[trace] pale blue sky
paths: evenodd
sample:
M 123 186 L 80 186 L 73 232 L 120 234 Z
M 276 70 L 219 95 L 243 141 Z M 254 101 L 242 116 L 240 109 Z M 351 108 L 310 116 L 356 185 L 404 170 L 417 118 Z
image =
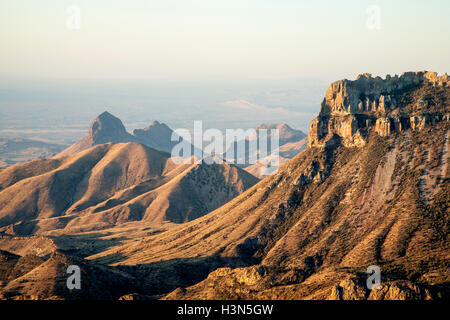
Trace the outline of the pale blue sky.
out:
M 409 70 L 434 70 L 440 73 L 450 71 L 450 0 L 347 1 L 241 0 L 139 0 L 132 1 L 114 0 L 0 0 L 0 78 L 7 79 L 159 79 L 227 79 L 234 82 L 243 79 L 280 79 L 318 76 L 332 79 L 351 78 L 362 72 L 370 72 L 377 75 L 394 74 Z M 381 10 L 381 30 L 366 29 L 366 10 L 369 5 L 378 5 Z M 78 5 L 81 9 L 81 30 L 73 31 L 66 27 L 67 14 L 66 9 L 69 5 Z

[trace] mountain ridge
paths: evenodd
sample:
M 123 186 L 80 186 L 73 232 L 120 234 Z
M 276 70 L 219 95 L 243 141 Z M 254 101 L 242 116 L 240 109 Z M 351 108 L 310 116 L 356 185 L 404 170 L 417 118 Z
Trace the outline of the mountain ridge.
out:
M 99 228 L 129 221 L 142 220 L 160 222 L 167 220 L 178 223 L 194 219 L 223 204 L 255 183 L 257 179 L 239 168 L 225 164 L 206 165 L 201 163 L 177 165 L 170 160 L 170 155 L 153 149 L 138 143 L 108 143 L 95 146 L 71 156 L 67 156 L 55 159 L 39 160 L 13 166 L 0 172 L 0 224 L 2 230 L 24 235 L 64 228 L 76 228 L 88 225 Z M 205 192 L 205 188 L 211 188 L 211 193 Z

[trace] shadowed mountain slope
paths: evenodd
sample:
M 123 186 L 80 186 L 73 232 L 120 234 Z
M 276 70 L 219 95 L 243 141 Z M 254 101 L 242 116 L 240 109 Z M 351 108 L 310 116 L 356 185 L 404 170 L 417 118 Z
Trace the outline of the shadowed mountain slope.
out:
M 53 252 L 49 258 L 45 259 L 35 256 L 17 256 L 5 251 L 0 251 L 0 261 L 7 259 L 10 265 L 8 282 L 0 291 L 0 297 L 7 299 L 40 299 L 44 298 L 52 300 L 72 300 L 76 299 L 97 300 L 112 300 L 117 299 L 126 293 L 135 291 L 138 286 L 138 281 L 128 274 L 112 268 L 95 264 L 76 257 L 72 257 L 60 251 Z M 81 290 L 71 290 L 67 288 L 67 279 L 70 274 L 67 274 L 68 267 L 74 265 L 80 267 L 81 273 Z

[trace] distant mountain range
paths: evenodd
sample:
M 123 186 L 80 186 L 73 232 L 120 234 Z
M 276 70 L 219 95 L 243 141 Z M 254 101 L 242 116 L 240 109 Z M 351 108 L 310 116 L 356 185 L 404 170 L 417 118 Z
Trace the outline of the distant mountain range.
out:
M 69 155 L 72 155 L 96 145 L 107 143 L 125 143 L 129 142 L 140 143 L 157 150 L 171 153 L 173 147 L 181 141 L 171 141 L 173 130 L 165 124 L 155 121 L 147 127 L 143 129 L 135 129 L 132 134 L 127 132 L 121 120 L 110 113 L 105 111 L 92 121 L 87 134 L 81 139 L 74 144 L 62 150 L 66 145 L 52 144 L 33 140 L 19 139 L 6 139 L 0 140 L 0 167 L 6 167 L 12 164 L 32 160 L 38 158 L 49 158 L 53 157 L 58 158 Z M 276 124 L 262 124 L 255 129 L 257 130 L 264 129 L 268 130 L 270 139 L 270 130 L 278 128 L 280 136 L 278 153 L 280 157 L 280 164 L 284 163 L 306 148 L 307 142 L 307 136 L 302 131 L 293 129 L 285 123 L 280 123 Z M 264 178 L 267 166 L 265 162 L 269 157 L 255 164 L 238 165 L 242 168 L 259 178 Z M 237 163 L 240 158 L 248 159 L 249 156 L 247 148 L 244 154 L 238 154 L 234 159 L 229 159 L 231 163 Z M 191 154 L 201 152 L 191 145 Z
M 258 126 L 256 130 L 265 129 L 268 133 L 268 139 L 270 139 L 270 134 L 271 130 L 276 129 L 279 131 L 279 146 L 278 150 L 272 150 L 277 152 L 279 156 L 279 165 L 286 163 L 290 159 L 291 159 L 306 148 L 308 142 L 306 134 L 299 130 L 296 130 L 284 123 L 279 123 L 277 124 L 262 124 Z M 243 167 L 246 171 L 260 178 L 264 178 L 267 174 L 268 163 L 270 162 L 271 154 L 257 163 Z
M 273 159 L 278 152 L 278 164 L 283 164 L 306 148 L 307 144 L 307 135 L 300 130 L 296 130 L 284 123 L 278 123 L 276 124 L 261 124 L 255 129 L 256 135 L 247 136 L 244 140 L 237 141 L 231 144 L 222 156 L 228 161 L 235 163 L 248 172 L 259 178 L 263 178 L 272 173 L 268 168 L 270 159 Z M 267 151 L 268 155 L 262 158 L 259 149 L 255 150 L 254 153 L 250 154 L 250 142 L 258 139 L 261 130 L 266 130 L 268 146 L 271 139 L 271 134 L 274 129 L 278 129 L 279 139 L 279 145 L 277 149 L 271 146 Z M 237 146 L 241 142 L 246 147 L 243 151 Z M 249 158 L 258 159 L 258 163 L 250 163 Z M 235 156 L 231 158 L 230 154 Z
M 166 124 L 155 121 L 150 125 L 144 129 L 135 129 L 132 135 L 126 131 L 125 127 L 120 119 L 105 111 L 96 118 L 91 124 L 87 135 L 73 145 L 59 153 L 56 157 L 71 155 L 89 148 L 93 146 L 105 143 L 122 143 L 131 142 L 140 143 L 157 150 L 170 153 L 173 147 L 179 141 L 171 141 L 173 131 Z
M 120 119 L 105 111 L 92 121 L 88 133 L 84 137 L 74 144 L 70 146 L 52 143 L 36 140 L 17 138 L 11 139 L 0 139 L 0 168 L 9 166 L 18 163 L 32 160 L 38 158 L 44 158 L 59 157 L 76 154 L 93 146 L 105 143 L 122 143 L 131 142 L 140 143 L 160 151 L 162 151 L 170 153 L 173 147 L 179 141 L 171 141 L 173 131 L 166 124 L 155 121 L 144 129 L 135 129 L 132 134 L 128 133 Z

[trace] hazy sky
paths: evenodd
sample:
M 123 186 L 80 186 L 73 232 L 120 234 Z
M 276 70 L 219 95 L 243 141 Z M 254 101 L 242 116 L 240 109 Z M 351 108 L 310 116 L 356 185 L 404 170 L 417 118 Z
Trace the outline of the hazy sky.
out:
M 145 127 L 154 120 L 165 122 L 174 128 L 191 126 L 194 120 L 204 120 L 207 128 L 253 127 L 262 122 L 285 122 L 307 132 L 311 119 L 317 114 L 326 89 L 330 82 L 344 78 L 353 79 L 360 73 L 369 72 L 374 75 L 399 74 L 405 71 L 431 70 L 441 73 L 450 72 L 450 0 L 343 1 L 325 0 L 305 1 L 295 0 L 0 0 L 0 136 L 17 136 L 77 139 L 83 135 L 92 118 L 107 109 L 124 121 L 127 128 Z M 374 11 L 367 11 L 372 5 L 380 10 L 379 29 L 369 28 L 367 22 L 374 22 Z M 80 29 L 72 29 L 74 12 L 67 9 L 72 6 L 80 8 Z
M 351 78 L 364 71 L 379 75 L 425 69 L 441 72 L 450 71 L 450 0 L 347 1 L 255 0 L 139 0 L 130 1 L 116 0 L 0 0 L 0 77 L 7 77 L 37 79 L 227 79 L 281 78 L 317 76 L 331 78 Z M 371 30 L 365 25 L 368 18 L 366 10 L 369 5 L 377 5 L 381 10 L 381 30 Z M 69 15 L 66 8 L 76 4 L 81 10 L 80 30 L 70 30 L 66 25 Z

